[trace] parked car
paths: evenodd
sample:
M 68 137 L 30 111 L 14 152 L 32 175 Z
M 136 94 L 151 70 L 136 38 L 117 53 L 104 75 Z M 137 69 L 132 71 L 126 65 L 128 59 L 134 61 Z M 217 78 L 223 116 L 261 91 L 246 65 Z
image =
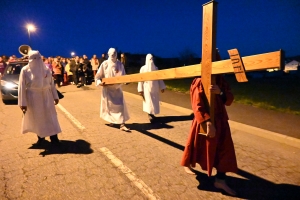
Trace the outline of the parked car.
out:
M 7 103 L 10 101 L 17 100 L 18 98 L 18 93 L 19 79 L 20 73 L 22 68 L 28 64 L 28 61 L 21 60 L 21 61 L 10 62 L 6 67 L 3 74 L 1 78 L 1 83 L 0 87 L 1 91 L 1 95 L 3 103 Z

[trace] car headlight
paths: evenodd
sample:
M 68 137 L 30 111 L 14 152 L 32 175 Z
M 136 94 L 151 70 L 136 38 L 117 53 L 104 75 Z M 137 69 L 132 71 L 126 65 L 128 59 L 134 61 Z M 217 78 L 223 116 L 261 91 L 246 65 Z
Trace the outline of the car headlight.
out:
M 1 81 L 1 86 L 9 89 L 16 88 L 18 85 L 14 83 L 2 80 Z

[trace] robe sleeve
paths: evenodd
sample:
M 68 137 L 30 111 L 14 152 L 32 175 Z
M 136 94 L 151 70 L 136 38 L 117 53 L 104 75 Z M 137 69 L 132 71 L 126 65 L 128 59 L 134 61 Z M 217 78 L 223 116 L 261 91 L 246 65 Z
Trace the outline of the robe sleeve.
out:
M 192 108 L 194 115 L 195 118 L 198 124 L 202 123 L 210 119 L 210 116 L 207 110 L 206 109 L 203 98 L 204 92 L 201 84 L 200 86 L 194 87 L 193 88 L 191 91 L 191 98 Z
M 230 106 L 232 103 L 234 99 L 234 97 L 231 91 L 231 89 L 229 85 L 225 80 L 223 77 L 222 90 L 226 96 L 226 100 L 224 104 L 227 106 Z
M 166 88 L 165 84 L 163 80 L 158 80 L 159 88 L 160 90 L 165 89 L 166 89 Z M 157 70 L 158 70 L 157 66 L 156 69 Z
M 106 62 L 104 61 L 100 66 L 95 76 L 95 85 L 97 86 L 101 85 L 99 84 L 102 83 L 101 79 L 104 78 L 104 66 Z
M 54 99 L 59 99 L 56 87 L 55 86 L 53 78 L 51 77 L 50 85 L 53 98 Z
M 232 103 L 234 99 L 234 97 L 232 93 L 230 92 L 232 91 L 227 91 L 225 92 L 226 96 L 226 100 L 225 104 L 226 106 L 230 106 Z
M 165 89 L 166 89 L 166 86 L 163 80 L 159 80 L 159 86 L 160 90 Z
M 137 88 L 138 92 L 143 92 L 144 90 L 143 91 L 144 86 L 144 82 L 138 82 L 138 87 Z M 141 66 L 140 73 L 143 73 L 144 69 L 143 71 L 143 66 L 142 68 Z
M 27 106 L 27 102 L 26 87 L 26 79 L 24 70 L 22 69 L 19 77 L 19 81 L 18 94 L 18 105 L 21 106 Z
M 126 73 L 124 65 L 121 63 L 121 67 L 122 69 L 121 72 L 122 70 L 121 76 L 126 75 Z

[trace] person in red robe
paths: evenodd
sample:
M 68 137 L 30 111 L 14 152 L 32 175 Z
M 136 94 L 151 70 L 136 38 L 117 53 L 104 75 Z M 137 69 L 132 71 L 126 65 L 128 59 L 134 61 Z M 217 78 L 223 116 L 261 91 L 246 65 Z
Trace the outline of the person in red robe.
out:
M 195 78 L 192 83 L 190 88 L 191 102 L 194 115 L 188 138 L 182 158 L 181 163 L 187 173 L 191 174 L 195 174 L 190 167 L 195 167 L 196 163 L 200 165 L 202 169 L 207 171 L 209 177 L 211 176 L 212 168 L 215 167 L 217 171 L 215 182 L 214 184 L 217 188 L 222 189 L 229 194 L 234 196 L 237 194 L 225 183 L 226 172 L 237 172 L 237 164 L 234 147 L 228 122 L 228 116 L 225 107 L 231 105 L 234 99 L 233 95 L 228 84 L 225 80 L 222 75 L 216 75 L 216 85 L 212 85 L 210 88 L 211 93 L 215 95 L 214 113 L 215 112 L 214 126 L 210 120 L 209 110 L 205 105 L 206 99 L 200 77 Z M 200 124 L 207 126 L 207 135 L 200 135 Z

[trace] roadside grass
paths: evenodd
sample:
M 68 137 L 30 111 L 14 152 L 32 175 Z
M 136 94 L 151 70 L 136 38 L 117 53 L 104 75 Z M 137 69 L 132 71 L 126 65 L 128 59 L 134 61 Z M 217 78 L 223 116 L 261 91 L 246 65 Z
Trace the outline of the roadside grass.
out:
M 256 79 L 249 79 L 249 81 L 244 83 L 238 83 L 233 75 L 226 75 L 225 78 L 229 83 L 231 87 L 233 93 L 235 97 L 235 102 L 265 109 L 279 111 L 279 112 L 288 113 L 296 115 L 300 115 L 300 79 L 296 76 L 292 76 L 288 75 L 279 77 L 267 77 Z M 186 79 L 164 80 L 168 90 L 185 93 L 189 93 L 189 89 L 193 78 Z
M 169 90 L 176 91 L 176 92 L 189 93 L 191 83 L 192 83 L 193 78 L 187 78 L 185 79 L 178 79 L 164 80 L 165 84 L 166 84 L 166 88 Z

